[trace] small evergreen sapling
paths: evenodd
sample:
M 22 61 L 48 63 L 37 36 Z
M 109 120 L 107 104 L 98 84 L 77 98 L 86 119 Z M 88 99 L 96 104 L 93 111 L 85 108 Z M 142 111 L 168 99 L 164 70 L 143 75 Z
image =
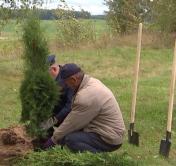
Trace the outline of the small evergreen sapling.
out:
M 22 106 L 21 121 L 24 122 L 28 122 L 28 131 L 31 136 L 35 136 L 39 138 L 47 134 L 40 130 L 40 126 L 41 122 L 45 120 L 51 116 L 54 107 L 58 100 L 59 94 L 59 88 L 49 74 L 48 70 L 48 66 L 46 61 L 48 53 L 49 53 L 46 40 L 40 26 L 40 20 L 36 16 L 32 15 L 25 22 L 23 28 L 24 57 L 25 64 L 24 73 L 24 79 L 21 85 L 20 94 Z

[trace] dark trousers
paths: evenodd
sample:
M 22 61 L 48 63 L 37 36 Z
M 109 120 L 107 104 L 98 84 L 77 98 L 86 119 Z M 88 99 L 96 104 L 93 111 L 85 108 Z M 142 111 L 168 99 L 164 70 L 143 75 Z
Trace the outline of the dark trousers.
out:
M 85 132 L 80 131 L 78 132 L 74 132 L 69 134 L 62 139 L 60 143 L 62 146 L 66 146 L 71 150 L 75 152 L 79 152 L 88 151 L 93 153 L 104 152 L 110 152 L 118 149 L 119 147 L 120 149 L 121 144 L 117 145 L 112 145 L 108 144 L 102 140 L 98 134 Z

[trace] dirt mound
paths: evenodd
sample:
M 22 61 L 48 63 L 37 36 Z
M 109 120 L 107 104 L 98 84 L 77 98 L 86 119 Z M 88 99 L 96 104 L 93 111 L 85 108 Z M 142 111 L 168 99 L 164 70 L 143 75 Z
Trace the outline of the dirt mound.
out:
M 11 158 L 19 156 L 24 155 L 32 150 L 33 150 L 32 138 L 28 137 L 26 133 L 25 127 L 21 126 L 14 126 L 16 127 L 12 127 L 5 129 L 0 129 L 0 165 L 8 165 L 7 163 Z

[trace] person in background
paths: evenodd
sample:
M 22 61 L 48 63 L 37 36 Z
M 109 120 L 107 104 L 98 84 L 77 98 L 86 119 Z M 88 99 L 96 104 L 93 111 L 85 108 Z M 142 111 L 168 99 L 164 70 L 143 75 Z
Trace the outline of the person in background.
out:
M 47 140 L 44 145 L 44 149 L 50 148 L 58 144 L 62 146 L 66 146 L 73 151 L 78 152 L 89 151 L 94 153 L 101 152 L 110 152 L 116 150 L 122 146 L 125 127 L 121 111 L 119 105 L 110 89 L 109 89 L 99 80 L 84 74 L 80 67 L 75 64 L 71 63 L 72 64 L 65 64 L 60 72 L 60 76 L 66 85 L 74 91 L 74 96 L 71 108 L 71 111 L 60 126 L 56 128 L 54 132 L 52 137 Z
M 59 126 L 67 116 L 70 113 L 71 109 L 71 104 L 73 96 L 73 90 L 69 88 L 65 85 L 63 81 L 61 81 L 60 75 L 60 71 L 62 67 L 62 66 L 57 64 L 55 59 L 55 55 L 49 55 L 47 59 L 47 61 L 49 65 L 49 72 L 52 78 L 57 82 L 58 86 L 60 86 L 61 90 L 61 94 L 57 104 L 54 108 L 52 117 L 51 117 L 47 120 L 44 122 L 42 122 L 40 126 L 42 130 L 48 130 L 48 135 L 51 136 L 52 136 L 53 132 L 54 131 L 53 126 Z

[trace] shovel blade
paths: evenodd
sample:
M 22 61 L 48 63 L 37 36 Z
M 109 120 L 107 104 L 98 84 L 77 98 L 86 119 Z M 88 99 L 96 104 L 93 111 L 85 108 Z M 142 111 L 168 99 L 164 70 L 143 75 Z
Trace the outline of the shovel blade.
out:
M 169 154 L 171 145 L 171 141 L 170 140 L 162 139 L 160 145 L 160 149 L 159 153 L 164 156 L 167 157 L 169 157 Z
M 139 146 L 139 133 L 138 133 L 134 131 L 128 130 L 128 140 L 130 144 L 135 144 L 133 145 Z

